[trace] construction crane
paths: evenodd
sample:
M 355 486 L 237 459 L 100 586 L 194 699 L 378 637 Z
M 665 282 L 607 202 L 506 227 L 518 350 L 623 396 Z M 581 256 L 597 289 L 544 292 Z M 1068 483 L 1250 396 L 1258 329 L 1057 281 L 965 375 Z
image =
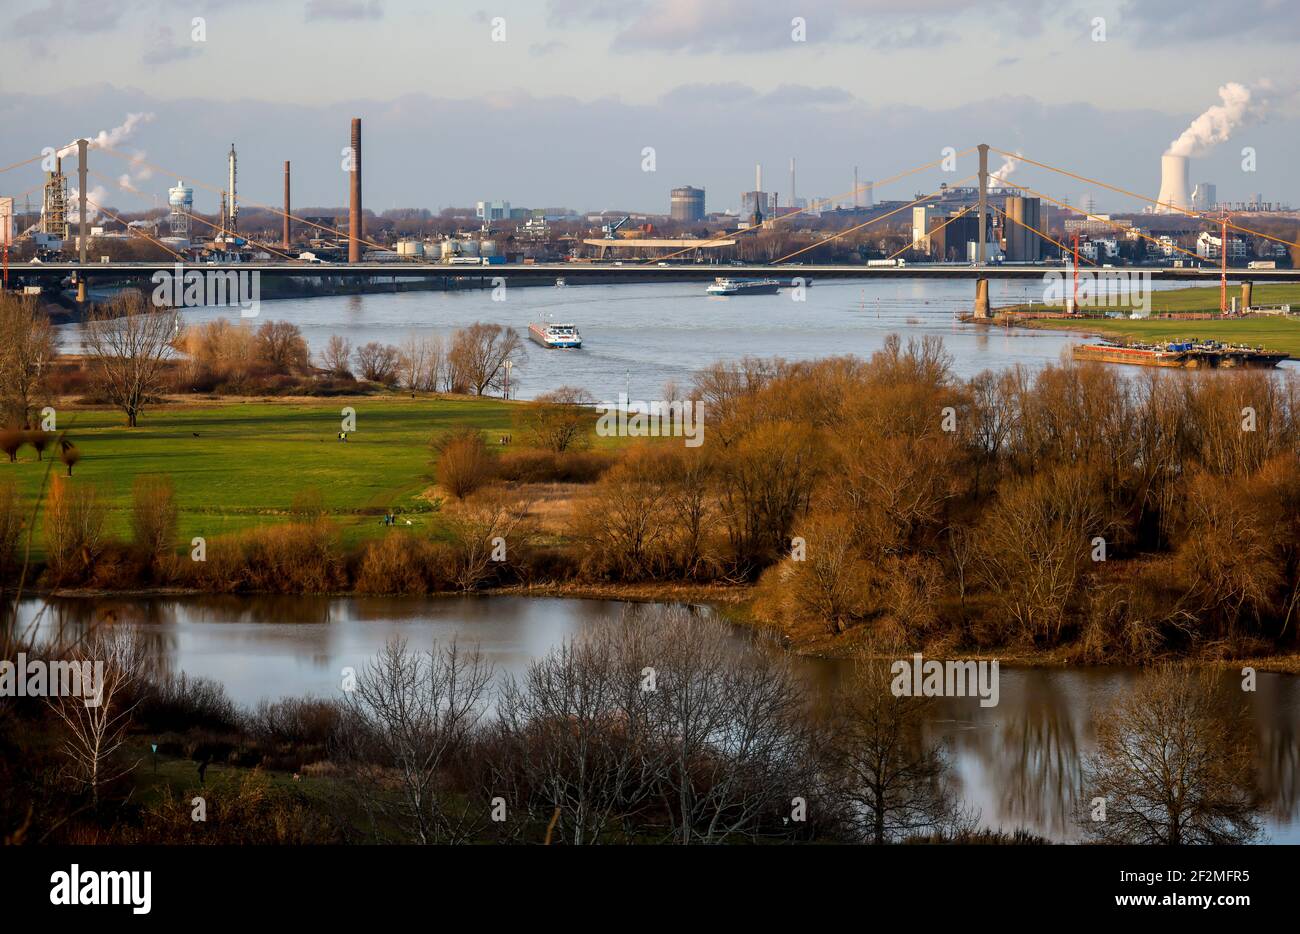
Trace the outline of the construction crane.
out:
M 617 221 L 603 225 L 602 230 L 604 238 L 611 240 L 616 239 L 616 231 L 625 225 L 631 219 L 630 215 L 624 217 Z

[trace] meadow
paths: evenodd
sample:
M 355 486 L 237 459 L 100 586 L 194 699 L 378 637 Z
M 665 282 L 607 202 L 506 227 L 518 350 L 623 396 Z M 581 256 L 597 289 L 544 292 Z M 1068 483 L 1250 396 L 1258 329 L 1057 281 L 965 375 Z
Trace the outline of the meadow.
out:
M 1099 317 L 1085 321 L 1056 319 L 1034 319 L 1023 324 L 1029 327 L 1082 332 L 1139 341 L 1160 341 L 1194 337 L 1263 347 L 1300 357 L 1300 321 L 1291 318 L 1271 317 L 1184 320 L 1172 319 L 1116 319 Z M 1199 287 L 1152 292 L 1151 314 L 1173 313 L 1218 312 L 1220 295 L 1218 287 Z M 1252 301 L 1256 305 L 1290 304 L 1300 313 L 1300 285 L 1258 285 L 1254 288 Z M 998 311 L 1023 311 L 1034 310 L 1025 305 Z M 1239 287 L 1229 286 L 1229 298 L 1240 295 Z M 1109 310 L 1129 312 L 1125 306 Z
M 336 522 L 346 544 L 381 534 L 386 511 L 399 511 L 416 524 L 427 524 L 432 504 L 421 496 L 435 480 L 431 439 L 461 427 L 479 428 L 491 447 L 510 431 L 518 404 L 488 399 L 392 395 L 323 400 L 202 402 L 160 405 L 146 409 L 138 428 L 126 428 L 120 412 L 106 408 L 58 408 L 58 427 L 82 452 L 73 472 L 74 483 L 94 484 L 107 510 L 107 534 L 128 540 L 133 482 L 141 474 L 167 474 L 174 481 L 179 512 L 179 541 L 187 544 L 193 536 L 210 537 L 255 525 L 297 518 L 303 508 L 319 509 Z M 20 451 L 18 463 L 0 462 L 0 476 L 16 480 L 28 517 L 53 459 L 52 472 L 66 473 L 54 450 L 46 450 L 43 464 L 29 445 Z M 356 428 L 343 443 L 338 438 L 345 406 L 355 410 Z M 42 557 L 39 517 L 33 542 L 33 558 Z

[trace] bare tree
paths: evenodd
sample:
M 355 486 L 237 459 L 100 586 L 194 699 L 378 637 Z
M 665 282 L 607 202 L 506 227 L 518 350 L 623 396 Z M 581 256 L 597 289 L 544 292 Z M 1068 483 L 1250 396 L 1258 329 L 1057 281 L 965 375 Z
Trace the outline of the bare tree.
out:
M 514 329 L 495 324 L 479 322 L 455 333 L 448 354 L 456 370 L 477 395 L 482 395 L 489 389 L 499 390 L 503 387 L 507 360 L 515 364 L 524 358 L 525 352 L 519 333 Z
M 397 348 L 377 342 L 370 342 L 357 349 L 356 358 L 359 374 L 363 380 L 388 385 L 393 384 L 397 378 L 400 354 Z
M 344 754 L 355 790 L 377 829 L 394 822 L 420 844 L 465 842 L 485 823 L 486 809 L 454 796 L 445 772 L 468 746 L 485 713 L 492 679 L 492 668 L 477 651 L 466 652 L 454 643 L 422 652 L 408 651 L 406 640 L 393 640 L 359 673 L 355 689 L 345 697 Z
M 902 841 L 909 836 L 943 831 L 954 813 L 946 782 L 948 767 L 941 744 L 927 742 L 922 731 L 926 717 L 934 715 L 934 698 L 893 696 L 889 688 L 891 674 L 885 661 L 863 661 L 856 667 L 852 679 L 838 692 L 834 705 L 833 745 L 830 758 L 838 797 L 842 803 L 840 818 L 856 837 L 877 845 Z
M 352 345 L 347 339 L 339 335 L 331 335 L 321 355 L 322 367 L 335 376 L 345 376 L 350 375 L 350 363 L 352 355 Z
M 522 681 L 508 680 L 498 707 L 505 755 L 500 758 L 492 784 L 502 788 L 524 788 L 531 792 L 524 804 L 535 820 L 551 820 L 551 832 L 574 846 L 627 838 L 627 830 L 651 802 L 662 762 L 653 740 L 650 693 L 643 686 L 640 630 L 624 625 L 610 625 L 564 645 L 531 664 Z
M 57 353 L 57 336 L 47 317 L 31 299 L 21 299 L 8 294 L 0 294 L 0 405 L 3 409 L 4 423 L 24 427 L 33 426 L 37 409 L 48 396 L 47 382 L 50 365 Z
M 288 374 L 303 371 L 308 365 L 310 357 L 308 346 L 298 326 L 286 321 L 266 321 L 258 330 L 256 336 L 256 346 L 257 358 L 275 373 Z
M 440 338 L 428 338 L 413 334 L 409 336 L 400 349 L 397 369 L 398 383 L 414 397 L 419 392 L 435 391 L 441 378 L 443 367 L 443 346 Z
M 805 694 L 786 657 L 755 646 L 743 652 L 730 626 L 720 618 L 670 610 L 640 614 L 637 624 L 649 629 L 645 666 L 653 670 L 655 683 L 651 696 L 655 737 L 665 756 L 657 793 L 669 820 L 670 839 L 680 844 L 713 843 L 756 837 L 775 814 L 788 813 L 793 797 L 810 797 L 815 786 L 810 767 L 815 745 L 806 712 Z
M 539 396 L 528 405 L 522 416 L 526 431 L 534 445 L 558 454 L 585 446 L 589 441 L 593 413 L 591 407 L 595 400 L 585 389 L 565 386 Z
M 81 681 L 81 690 L 75 693 L 62 692 L 46 701 L 67 730 L 61 747 L 69 759 L 69 774 L 74 781 L 89 791 L 93 802 L 98 804 L 100 787 L 130 772 L 138 762 L 120 767 L 115 761 L 126 740 L 132 714 L 139 700 L 131 700 L 134 686 L 144 671 L 144 644 L 132 634 L 120 630 L 110 635 L 99 635 L 69 659 Z
M 140 474 L 134 481 L 130 522 L 134 542 L 141 554 L 151 562 L 161 561 L 172 556 L 176 548 L 178 511 L 175 496 L 174 484 L 169 476 L 157 474 Z
M 1253 842 L 1261 832 L 1253 800 L 1251 735 L 1240 692 L 1214 684 L 1212 673 L 1198 672 L 1185 665 L 1165 664 L 1141 679 L 1133 690 L 1097 717 L 1097 749 L 1085 768 L 1082 823 L 1086 835 L 1103 842 L 1133 844 L 1236 844 Z M 1094 797 L 1105 802 L 1104 820 L 1095 820 Z
M 155 312 L 148 307 L 139 292 L 125 290 L 104 306 L 91 312 L 86 322 L 84 342 L 94 366 L 97 380 L 110 401 L 126 413 L 128 427 L 136 427 L 139 414 L 151 397 L 159 391 L 168 363 L 174 355 L 172 341 L 178 327 L 174 312 Z

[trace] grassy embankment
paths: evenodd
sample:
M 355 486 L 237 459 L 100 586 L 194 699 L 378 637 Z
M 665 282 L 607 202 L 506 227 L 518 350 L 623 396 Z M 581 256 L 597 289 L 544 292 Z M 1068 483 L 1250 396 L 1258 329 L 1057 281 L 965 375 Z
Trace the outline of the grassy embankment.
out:
M 1074 331 L 1140 341 L 1158 341 L 1191 337 L 1258 346 L 1300 357 L 1300 320 L 1272 317 L 1182 320 L 1178 319 L 1154 319 L 1138 320 L 1097 317 L 1086 320 L 1036 319 L 1016 323 L 1021 326 L 1057 330 Z M 1218 313 L 1220 290 L 1216 287 L 1197 287 L 1152 292 L 1151 314 L 1203 312 Z M 1300 312 L 1300 284 L 1257 284 L 1253 291 L 1253 303 L 1259 305 L 1290 304 Z M 997 309 L 1001 312 L 1041 310 L 1041 306 L 1014 306 Z M 1129 313 L 1131 307 L 1117 306 L 1105 310 Z M 1229 297 L 1240 294 L 1239 288 L 1230 286 Z
M 136 429 L 125 428 L 121 414 L 105 408 L 58 407 L 59 426 L 80 449 L 83 459 L 75 466 L 73 481 L 95 485 L 108 511 L 106 533 L 127 540 L 133 483 L 140 474 L 161 473 L 173 478 L 179 510 L 179 541 L 186 546 L 193 536 L 211 537 L 264 523 L 291 521 L 296 496 L 318 496 L 327 516 L 336 522 L 346 545 L 383 533 L 383 512 L 399 509 L 427 534 L 437 535 L 437 521 L 424 494 L 436 481 L 429 439 L 465 425 L 482 430 L 490 447 L 496 447 L 500 435 L 513 432 L 516 445 L 522 440 L 511 422 L 519 404 L 488 399 L 393 396 L 321 400 L 212 402 L 162 405 L 146 409 Z M 0 476 L 16 479 L 29 516 L 45 472 L 32 447 L 23 447 L 16 465 L 0 461 Z M 337 440 L 344 406 L 355 408 L 357 429 L 345 444 Z M 39 518 L 33 544 L 34 559 L 44 554 Z M 592 438 L 595 447 L 605 446 L 615 439 Z M 53 471 L 66 472 L 56 461 Z M 58 455 L 47 450 L 46 461 Z

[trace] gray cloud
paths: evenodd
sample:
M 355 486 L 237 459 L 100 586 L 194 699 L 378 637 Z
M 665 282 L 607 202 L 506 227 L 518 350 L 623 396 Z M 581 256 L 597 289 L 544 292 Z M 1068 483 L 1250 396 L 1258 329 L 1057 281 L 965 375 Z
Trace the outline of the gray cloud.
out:
M 304 10 L 304 18 L 308 21 L 323 21 L 334 20 L 351 21 L 371 19 L 376 20 L 383 18 L 383 6 L 380 0 L 307 0 Z
M 194 58 L 202 53 L 202 44 L 191 41 L 188 37 L 178 43 L 174 30 L 169 26 L 160 26 L 151 44 L 143 53 L 141 61 L 149 65 L 161 65 Z
M 909 48 L 933 46 L 953 41 L 960 35 L 943 27 L 961 17 L 968 25 L 984 20 L 1023 35 L 1035 35 L 1042 31 L 1048 18 L 1071 7 L 1075 0 L 995 0 L 976 9 L 962 0 L 771 0 L 758 5 L 749 0 L 613 0 L 550 0 L 547 13 L 552 26 L 591 24 L 615 29 L 612 47 L 625 50 L 646 49 L 695 53 L 755 52 L 794 47 L 792 19 L 801 17 L 806 27 L 806 43 L 866 43 L 878 48 Z
M 1143 42 L 1163 44 L 1183 42 L 1214 43 L 1229 38 L 1253 38 L 1266 42 L 1293 42 L 1300 39 L 1300 13 L 1294 0 L 1233 0 L 1229 3 L 1215 0 L 1126 0 L 1121 8 L 1121 28 L 1126 24 L 1135 25 L 1138 39 Z

